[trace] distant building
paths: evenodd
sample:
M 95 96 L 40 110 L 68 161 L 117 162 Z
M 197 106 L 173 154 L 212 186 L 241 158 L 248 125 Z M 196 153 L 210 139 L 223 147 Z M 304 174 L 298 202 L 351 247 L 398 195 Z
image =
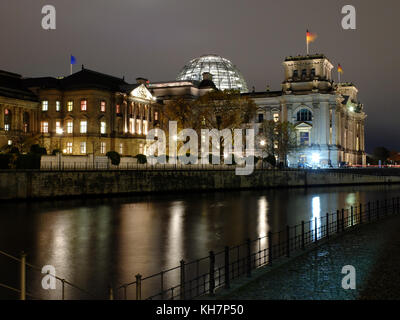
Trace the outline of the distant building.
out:
M 366 165 L 364 131 L 366 115 L 363 110 L 363 106 L 358 100 L 357 96 L 358 90 L 352 83 L 335 83 L 332 78 L 333 64 L 323 55 L 306 55 L 308 56 L 287 57 L 283 63 L 284 69 L 284 78 L 281 91 L 274 91 L 255 92 L 244 94 L 254 99 L 258 107 L 257 115 L 254 124 L 257 135 L 261 129 L 261 124 L 264 120 L 289 121 L 296 126 L 299 149 L 289 155 L 288 159 L 290 166 L 296 166 L 302 162 L 316 165 L 337 166 L 343 161 L 353 165 Z M 261 146 L 257 146 L 258 153 L 261 154 Z
M 14 79 L 10 81 L 3 81 L 6 88 L 0 91 L 0 137 L 1 147 L 6 144 L 15 144 L 16 137 L 8 138 L 10 131 L 19 134 L 19 138 L 29 133 L 32 137 L 21 142 L 26 144 L 39 143 L 45 147 L 48 152 L 59 150 L 72 155 L 81 155 L 92 153 L 99 155 L 105 154 L 109 151 L 115 151 L 122 155 L 133 155 L 145 153 L 145 140 L 148 130 L 156 126 L 160 119 L 160 113 L 159 106 L 142 79 L 138 78 L 136 84 L 128 84 L 122 79 L 82 68 L 82 70 L 64 78 L 56 78 L 48 77 L 23 79 L 19 76 L 3 72 L 0 76 Z

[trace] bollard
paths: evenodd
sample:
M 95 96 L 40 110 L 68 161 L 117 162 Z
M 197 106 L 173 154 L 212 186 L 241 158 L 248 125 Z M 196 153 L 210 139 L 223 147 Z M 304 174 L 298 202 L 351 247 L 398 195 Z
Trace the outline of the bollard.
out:
M 225 248 L 225 288 L 229 289 L 230 287 L 230 278 L 229 261 L 229 248 L 227 245 Z
M 286 230 L 286 256 L 289 257 L 290 257 L 290 229 L 289 225 L 287 225 Z
M 273 257 L 272 252 L 272 233 L 270 230 L 268 233 L 268 262 L 271 266 Z
M 213 251 L 210 251 L 209 256 L 210 261 L 209 280 L 209 294 L 212 295 L 214 294 L 215 286 L 215 256 Z
M 142 276 L 139 274 L 138 274 L 134 277 L 136 277 L 136 300 L 141 300 L 141 280 Z
M 301 224 L 301 246 L 304 251 L 305 248 L 305 234 L 304 221 L 302 221 Z
M 21 254 L 20 274 L 20 300 L 26 300 L 26 255 L 23 251 Z
M 180 299 L 183 300 L 185 299 L 185 264 L 184 260 L 181 260 L 180 263 Z M 210 287 L 211 285 L 211 274 L 210 276 Z
M 247 277 L 251 277 L 251 240 L 249 238 L 246 240 L 247 250 Z

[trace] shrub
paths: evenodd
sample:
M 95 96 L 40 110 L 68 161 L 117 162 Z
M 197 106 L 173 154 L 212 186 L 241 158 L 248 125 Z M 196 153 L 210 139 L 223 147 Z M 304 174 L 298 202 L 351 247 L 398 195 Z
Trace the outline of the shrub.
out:
M 110 159 L 112 164 L 115 165 L 119 165 L 120 163 L 120 156 L 117 152 L 113 151 L 110 151 L 106 153 L 106 156 Z
M 137 158 L 139 164 L 146 164 L 147 162 L 147 157 L 145 155 L 141 154 L 138 154 L 134 157 Z
M 42 147 L 41 147 L 37 144 L 33 144 L 35 145 L 32 145 L 30 149 L 30 153 L 33 154 L 46 155 L 47 153 L 47 152 L 46 148 Z
M 58 155 L 56 154 L 61 153 L 61 150 L 57 149 L 55 149 L 52 151 L 52 155 Z
M 0 169 L 9 169 L 10 159 L 11 161 L 11 155 L 9 154 L 0 154 Z
M 41 154 L 35 154 L 31 153 L 29 154 L 20 154 L 17 159 L 16 158 L 15 165 L 16 169 L 39 169 L 40 167 Z
M 14 154 L 19 154 L 20 152 L 18 148 L 14 146 L 13 148 L 12 146 L 9 152 L 9 153 Z
M 265 161 L 275 167 L 276 165 L 276 158 L 272 155 L 268 155 L 265 159 Z

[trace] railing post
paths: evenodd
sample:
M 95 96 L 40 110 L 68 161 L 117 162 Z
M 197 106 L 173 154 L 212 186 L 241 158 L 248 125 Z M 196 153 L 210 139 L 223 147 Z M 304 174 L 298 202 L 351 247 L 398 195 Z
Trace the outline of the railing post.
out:
M 353 209 L 354 211 L 353 206 L 351 206 L 351 227 L 353 227 L 353 213 L 354 215 L 353 211 Z
M 109 300 L 114 300 L 114 296 L 113 289 L 111 285 L 109 285 Z
M 371 220 L 371 205 L 369 201 L 367 205 L 368 217 L 368 222 L 372 221 Z
M 136 277 L 136 300 L 141 300 L 141 280 L 142 276 L 139 274 L 138 274 L 134 277 Z
M 336 216 L 337 214 L 336 219 L 336 232 L 339 233 L 340 231 L 340 211 L 338 210 L 337 209 Z
M 183 300 L 185 299 L 185 264 L 184 260 L 181 260 L 180 263 L 180 299 Z M 211 283 L 210 281 L 210 285 L 211 287 Z M 211 282 L 211 279 L 210 280 Z
M 270 230 L 268 233 L 268 262 L 271 266 L 273 257 L 272 254 L 272 233 Z
M 359 223 L 362 224 L 362 219 L 363 221 L 362 214 L 363 216 L 362 209 L 362 205 L 360 202 L 359 209 Z
M 301 223 L 301 247 L 304 251 L 305 247 L 305 224 L 303 220 Z
M 342 230 L 343 232 L 345 227 L 343 226 L 345 225 L 344 220 L 344 208 L 342 208 L 342 213 L 341 211 L 342 216 L 341 217 Z
M 379 200 L 377 200 L 376 205 L 376 212 L 377 220 L 379 220 Z
M 290 229 L 289 225 L 287 225 L 286 230 L 286 256 L 289 257 L 290 257 Z
M 227 245 L 225 248 L 225 288 L 230 288 L 230 276 L 229 259 L 229 248 Z
M 159 281 L 161 281 L 160 285 L 161 295 L 161 300 L 164 300 L 164 271 L 161 271 L 160 276 L 161 280 Z
M 329 213 L 327 213 L 326 216 L 326 236 L 329 240 Z
M 247 277 L 251 277 L 251 240 L 249 238 L 246 240 L 247 254 Z
M 210 261 L 209 278 L 209 294 L 212 295 L 214 294 L 215 286 L 215 256 L 213 251 L 210 251 L 210 255 L 209 257 Z
M 26 255 L 23 251 L 21 254 L 20 273 L 20 300 L 26 300 Z
M 315 237 L 315 242 L 319 241 L 318 240 L 318 236 L 317 223 L 317 217 L 315 217 L 314 222 Z

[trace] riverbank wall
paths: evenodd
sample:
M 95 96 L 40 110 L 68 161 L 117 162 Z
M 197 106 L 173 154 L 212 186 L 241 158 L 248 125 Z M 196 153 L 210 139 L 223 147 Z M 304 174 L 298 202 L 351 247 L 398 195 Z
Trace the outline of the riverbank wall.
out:
M 47 198 L 53 198 L 132 194 L 162 192 L 170 192 L 218 190 L 248 189 L 290 187 L 301 187 L 366 184 L 381 184 L 400 183 L 400 176 L 385 176 L 339 172 L 331 171 L 305 170 L 257 170 L 248 176 L 242 176 L 236 175 L 234 170 L 134 170 L 74 171 L 6 170 L 0 172 L 0 199 L 5 200 Z

